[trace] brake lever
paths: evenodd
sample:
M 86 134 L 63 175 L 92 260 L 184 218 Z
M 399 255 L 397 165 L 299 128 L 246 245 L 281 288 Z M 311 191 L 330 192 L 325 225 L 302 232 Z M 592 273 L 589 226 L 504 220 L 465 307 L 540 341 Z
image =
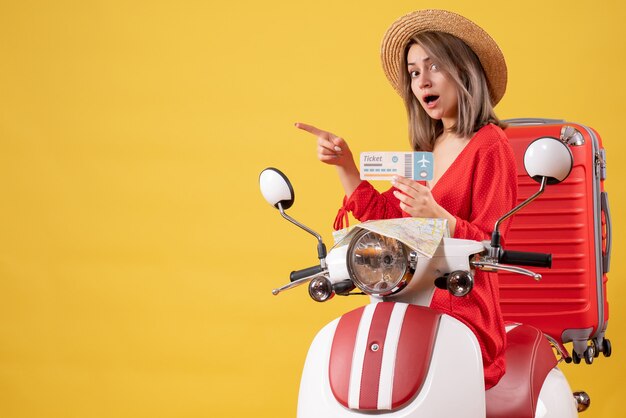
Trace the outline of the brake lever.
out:
M 524 275 L 531 277 L 537 281 L 542 280 L 542 275 L 526 269 L 520 267 L 497 263 L 498 262 L 487 261 L 479 259 L 480 260 L 472 260 L 470 263 L 475 267 L 481 270 L 489 272 L 493 272 L 504 271 Z
M 307 283 L 318 277 L 324 276 L 327 277 L 328 272 L 326 269 L 321 272 L 296 280 L 285 285 L 279 288 L 272 290 L 272 294 L 276 296 L 281 292 L 294 288 Z

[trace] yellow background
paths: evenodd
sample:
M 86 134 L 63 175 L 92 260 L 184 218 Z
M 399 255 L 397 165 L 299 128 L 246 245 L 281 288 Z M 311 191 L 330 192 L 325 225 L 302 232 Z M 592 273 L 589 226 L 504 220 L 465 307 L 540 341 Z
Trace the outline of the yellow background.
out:
M 269 291 L 287 280 L 289 271 L 316 263 L 314 239 L 281 219 L 257 192 L 258 173 L 266 166 L 277 166 L 290 176 L 296 190 L 296 203 L 290 213 L 330 239 L 331 225 L 342 195 L 333 169 L 316 161 L 314 138 L 292 127 L 295 121 L 311 122 L 346 137 L 354 151 L 407 148 L 404 109 L 380 69 L 378 54 L 381 36 L 394 19 L 416 8 L 437 7 L 456 11 L 479 23 L 497 40 L 508 60 L 509 90 L 497 110 L 502 118 L 529 116 L 559 118 L 585 123 L 599 130 L 608 151 L 608 181 L 615 236 L 609 288 L 611 306 L 609 335 L 615 350 L 612 358 L 599 357 L 594 365 L 563 366 L 573 389 L 586 389 L 593 401 L 586 417 L 616 417 L 623 411 L 625 299 L 621 292 L 625 206 L 622 181 L 626 176 L 624 129 L 626 8 L 621 1 L 341 1 L 263 1 L 1 0 L 0 11 L 0 417 L 294 417 L 299 376 L 309 342 L 324 323 L 366 300 L 337 298 L 323 305 L 309 300 L 304 288 L 274 298 Z

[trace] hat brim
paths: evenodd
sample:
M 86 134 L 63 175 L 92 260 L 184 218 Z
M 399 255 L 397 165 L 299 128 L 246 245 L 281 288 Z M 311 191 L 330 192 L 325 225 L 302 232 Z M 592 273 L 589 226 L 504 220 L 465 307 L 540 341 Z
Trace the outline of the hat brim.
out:
M 405 51 L 407 45 L 411 38 L 421 32 L 434 31 L 447 33 L 455 36 L 465 42 L 474 52 L 478 57 L 485 72 L 491 100 L 494 106 L 499 102 L 505 93 L 507 81 L 507 68 L 503 53 L 493 39 L 480 27 L 468 19 L 455 13 L 443 10 L 429 9 L 412 12 L 397 19 L 385 33 L 381 47 L 381 57 L 383 69 L 385 74 L 396 91 L 402 96 L 402 89 L 400 85 L 400 72 L 404 71 Z

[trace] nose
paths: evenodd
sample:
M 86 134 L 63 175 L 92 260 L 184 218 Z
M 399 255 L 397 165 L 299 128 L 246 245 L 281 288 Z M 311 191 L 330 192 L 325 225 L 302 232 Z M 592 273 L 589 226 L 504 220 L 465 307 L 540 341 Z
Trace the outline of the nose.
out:
M 431 81 L 427 74 L 427 72 L 423 72 L 419 75 L 418 80 L 418 87 L 421 89 L 431 87 Z

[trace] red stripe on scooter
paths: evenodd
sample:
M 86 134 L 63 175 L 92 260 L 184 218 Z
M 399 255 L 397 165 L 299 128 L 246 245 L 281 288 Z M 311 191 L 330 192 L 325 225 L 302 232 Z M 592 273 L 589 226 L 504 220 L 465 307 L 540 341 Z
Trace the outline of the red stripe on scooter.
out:
M 409 305 L 405 315 L 398 344 L 394 376 L 392 398 L 392 409 L 399 408 L 412 399 L 419 391 L 428 373 L 441 314 L 427 308 L 413 305 Z
M 383 354 L 385 339 L 394 303 L 377 303 L 377 305 L 372 320 L 365 348 L 365 355 L 363 365 L 360 391 L 359 408 L 366 410 L 376 410 L 378 407 L 378 395 Z M 379 347 L 376 351 L 372 350 L 374 343 Z
M 329 365 L 329 380 L 332 391 L 335 397 L 344 407 L 348 408 L 349 391 L 352 362 L 357 333 L 364 308 L 362 307 L 345 314 L 340 319 L 335 332 L 331 349 Z

